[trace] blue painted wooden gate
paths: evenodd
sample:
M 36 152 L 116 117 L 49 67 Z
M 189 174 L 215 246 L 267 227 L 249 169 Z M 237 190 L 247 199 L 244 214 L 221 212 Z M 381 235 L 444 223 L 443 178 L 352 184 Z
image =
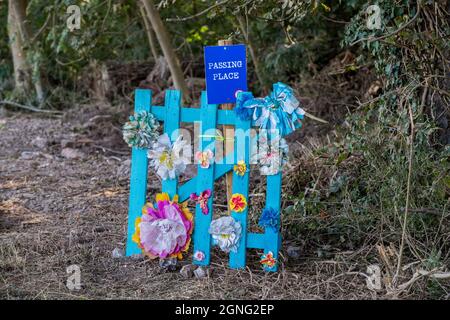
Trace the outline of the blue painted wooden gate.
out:
M 178 193 L 180 202 L 188 200 L 191 193 L 195 191 L 198 195 L 205 190 L 210 189 L 212 194 L 208 201 L 209 215 L 202 214 L 200 206 L 197 204 L 195 213 L 193 241 L 194 251 L 202 251 L 205 255 L 205 260 L 193 262 L 199 265 L 209 265 L 212 239 L 208 231 L 214 212 L 213 196 L 214 192 L 214 181 L 233 169 L 233 165 L 239 160 L 244 160 L 248 169 L 243 177 L 237 177 L 235 172 L 233 178 L 232 193 L 239 193 L 245 196 L 250 203 L 242 213 L 231 212 L 232 217 L 241 223 L 242 233 L 237 253 L 230 252 L 229 263 L 230 267 L 237 269 L 246 268 L 246 248 L 263 249 L 265 254 L 272 252 L 274 258 L 277 259 L 281 244 L 281 236 L 278 230 L 267 228 L 264 233 L 247 233 L 248 209 L 251 204 L 249 200 L 250 150 L 250 134 L 236 135 L 234 153 L 228 156 L 233 158 L 225 161 L 221 164 L 214 163 L 208 168 L 199 169 L 196 177 L 179 186 L 177 179 L 170 179 L 162 181 L 162 192 L 167 192 L 171 198 Z M 215 132 L 217 125 L 234 125 L 236 130 L 247 131 L 252 125 L 251 121 L 243 121 L 236 117 L 233 110 L 219 110 L 216 105 L 208 104 L 206 92 L 202 92 L 200 108 L 181 107 L 181 93 L 176 90 L 167 90 L 165 96 L 165 106 L 153 106 L 151 100 L 151 90 L 137 89 L 135 93 L 135 112 L 145 110 L 153 113 L 158 120 L 164 122 L 164 131 L 174 141 L 178 135 L 181 122 L 186 123 L 200 122 L 201 131 L 199 143 L 200 152 L 209 149 L 214 152 L 215 143 L 208 133 Z M 135 230 L 135 219 L 141 215 L 141 210 L 146 201 L 147 178 L 148 162 L 146 149 L 133 148 L 132 151 L 127 241 L 126 250 L 127 256 L 141 253 L 141 249 L 131 240 Z M 282 177 L 281 172 L 275 175 L 267 175 L 266 206 L 281 212 L 281 189 Z M 265 267 L 265 271 L 277 271 L 277 264 L 271 268 Z

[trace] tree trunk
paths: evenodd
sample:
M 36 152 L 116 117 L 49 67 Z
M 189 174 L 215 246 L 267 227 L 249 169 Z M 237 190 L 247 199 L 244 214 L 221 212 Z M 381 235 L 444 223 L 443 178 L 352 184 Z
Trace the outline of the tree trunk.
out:
M 32 73 L 32 68 L 27 60 L 27 50 L 30 50 L 30 34 L 28 26 L 26 22 L 26 16 L 27 0 L 9 0 L 8 21 L 8 32 L 11 43 L 11 49 L 14 67 L 14 73 L 16 89 L 27 94 L 31 93 L 32 84 L 34 84 L 36 96 L 37 100 L 41 103 L 44 98 L 44 93 L 39 65 L 34 68 L 35 74 Z
M 249 33 L 247 30 L 244 18 L 239 14 L 238 13 L 236 17 L 239 25 L 239 27 L 245 39 L 247 45 L 249 49 L 250 55 L 252 59 L 254 66 L 256 75 L 263 91 L 267 91 L 267 89 L 263 73 L 260 68 L 260 65 L 258 57 L 256 54 L 253 43 L 250 38 Z
M 189 102 L 191 101 L 188 88 L 184 79 L 184 75 L 181 69 L 180 64 L 175 54 L 175 52 L 171 44 L 169 35 L 153 2 L 153 0 L 141 0 L 144 5 L 150 22 L 156 34 L 159 43 L 168 64 L 175 87 L 182 92 L 183 97 L 185 102 Z
M 16 90 L 25 93 L 29 93 L 31 90 L 31 69 L 28 64 L 26 58 L 26 54 L 24 48 L 25 44 L 23 36 L 23 32 L 21 32 L 21 23 L 20 18 L 22 17 L 26 7 L 26 2 L 22 0 L 9 0 L 8 15 L 8 33 L 13 61 L 15 85 Z
M 157 49 L 154 34 L 152 28 L 149 22 L 146 14 L 145 9 L 141 4 L 139 7 L 146 31 L 147 36 L 152 55 L 155 61 L 157 60 L 159 55 Z

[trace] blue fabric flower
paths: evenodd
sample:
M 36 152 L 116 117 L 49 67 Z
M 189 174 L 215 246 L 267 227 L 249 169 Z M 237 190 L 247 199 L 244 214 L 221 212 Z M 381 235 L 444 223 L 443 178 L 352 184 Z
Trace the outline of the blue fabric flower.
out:
M 250 103 L 253 98 L 254 100 L 253 94 L 250 92 L 239 92 L 237 95 L 236 101 L 235 112 L 238 118 L 242 120 L 251 120 L 253 111 L 252 107 L 249 107 L 249 103 Z
M 250 92 L 242 92 L 238 94 L 235 109 L 237 115 L 240 119 L 247 120 L 251 116 L 252 120 L 255 121 L 255 125 L 267 130 L 279 130 L 278 134 L 282 136 L 289 134 L 301 126 L 300 120 L 303 119 L 305 112 L 300 106 L 300 102 L 294 95 L 293 89 L 285 84 L 280 82 L 273 84 L 273 91 L 267 96 L 263 98 L 254 98 Z
M 261 227 L 268 228 L 272 228 L 276 232 L 279 228 L 280 224 L 279 220 L 280 220 L 278 211 L 274 209 L 269 207 L 270 208 L 265 208 L 262 213 L 259 220 L 259 224 Z

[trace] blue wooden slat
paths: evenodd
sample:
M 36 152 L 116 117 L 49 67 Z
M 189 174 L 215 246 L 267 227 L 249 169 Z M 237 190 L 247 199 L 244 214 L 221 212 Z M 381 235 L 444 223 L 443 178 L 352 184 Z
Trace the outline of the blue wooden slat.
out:
M 215 180 L 219 179 L 221 177 L 233 169 L 233 164 L 219 164 L 215 166 Z
M 181 110 L 181 122 L 191 123 L 200 121 L 200 108 L 183 107 Z M 236 117 L 233 110 L 220 110 L 220 108 L 217 112 L 217 125 L 234 125 Z M 152 112 L 159 121 L 164 121 L 165 117 L 165 106 L 152 106 Z
M 151 111 L 154 116 L 160 121 L 164 121 L 165 119 L 165 107 L 163 106 L 152 106 L 152 111 Z
M 265 235 L 261 233 L 247 233 L 247 248 L 260 249 L 264 249 L 265 243 Z
M 181 99 L 181 95 L 180 91 L 174 90 L 166 90 L 165 101 L 165 113 L 164 128 L 164 132 L 168 134 L 172 142 L 173 142 L 177 139 L 179 131 L 180 119 Z M 177 187 L 178 179 L 167 179 L 162 181 L 162 191 L 168 193 L 171 199 L 177 192 Z
M 217 125 L 235 125 L 236 121 L 236 116 L 234 110 L 225 110 L 219 109 L 217 112 Z M 181 110 L 181 122 L 190 123 L 200 121 L 200 108 L 183 107 Z M 165 117 L 165 106 L 152 106 L 152 112 L 159 121 L 164 121 Z M 296 127 L 297 129 L 301 128 L 302 124 L 297 122 Z M 252 126 L 255 127 L 255 120 L 252 120 Z
M 191 123 L 196 122 L 200 120 L 200 116 L 201 110 L 200 108 L 182 108 L 181 111 L 181 120 L 182 122 Z
M 180 186 L 178 188 L 179 201 L 182 202 L 183 202 L 189 199 L 190 195 L 193 191 L 194 190 L 196 190 L 197 182 L 197 177 L 193 178 L 192 178 Z
M 201 168 L 199 164 L 196 180 L 197 178 L 197 186 L 196 191 L 198 195 L 206 189 L 211 189 L 211 195 L 208 202 L 209 211 L 208 215 L 203 214 L 199 204 L 196 205 L 194 234 L 194 252 L 199 251 L 203 252 L 205 256 L 204 260 L 200 261 L 194 261 L 195 264 L 202 265 L 209 265 L 210 261 L 211 237 L 208 231 L 212 219 L 213 213 L 214 179 L 215 165 L 212 165 L 208 168 Z M 201 134 L 204 135 L 208 134 L 211 129 L 215 130 L 216 126 L 217 105 L 208 105 L 206 92 L 203 90 L 201 97 Z M 214 139 L 206 138 L 200 138 L 199 147 L 201 151 L 210 150 L 215 151 L 215 146 Z
M 141 250 L 136 243 L 132 241 L 132 236 L 135 231 L 135 219 L 141 215 L 141 211 L 146 199 L 147 175 L 147 168 L 148 162 L 147 153 L 147 149 L 142 149 L 132 148 L 131 170 L 130 183 L 129 207 L 128 214 L 127 240 L 126 249 L 126 256 L 130 256 L 136 254 L 140 254 Z M 151 111 L 151 90 L 136 89 L 135 94 L 135 111 L 143 111 L 141 110 Z
M 234 125 L 236 122 L 236 118 L 234 110 L 219 110 L 218 113 L 218 125 Z
M 229 264 L 231 268 L 245 268 L 246 262 L 247 234 L 247 214 L 250 203 L 248 195 L 249 188 L 250 166 L 250 140 L 249 131 L 251 123 L 238 118 L 236 119 L 235 142 L 235 160 L 236 164 L 240 160 L 244 160 L 247 166 L 247 171 L 243 176 L 239 176 L 234 171 L 232 189 L 232 194 L 238 193 L 243 195 L 247 200 L 247 206 L 245 210 L 239 213 L 232 211 L 231 214 L 235 220 L 240 222 L 242 229 L 242 234 L 239 243 L 238 249 L 236 253 L 230 251 L 230 257 Z
M 268 208 L 272 208 L 276 210 L 281 214 L 281 199 L 282 177 L 282 173 L 280 172 L 275 175 L 271 175 L 267 176 L 266 206 Z M 270 250 L 273 254 L 273 257 L 278 260 L 278 255 L 281 245 L 281 236 L 278 230 L 276 232 L 271 228 L 266 228 L 264 236 L 264 253 L 267 254 Z M 266 271 L 277 271 L 278 267 L 278 264 L 271 268 L 265 268 Z

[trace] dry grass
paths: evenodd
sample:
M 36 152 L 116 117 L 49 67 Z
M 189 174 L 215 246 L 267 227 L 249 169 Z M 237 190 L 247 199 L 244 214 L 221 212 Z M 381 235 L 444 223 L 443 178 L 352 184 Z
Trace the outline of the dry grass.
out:
M 214 250 L 210 277 L 203 279 L 185 279 L 177 272 L 168 272 L 160 268 L 157 262 L 129 258 L 113 259 L 111 255 L 114 248 L 125 247 L 129 180 L 127 155 L 102 151 L 85 145 L 79 147 L 87 153 L 86 158 L 79 160 L 67 160 L 60 156 L 62 140 L 80 140 L 80 134 L 76 134 L 79 123 L 68 119 L 33 118 L 21 115 L 2 119 L 0 150 L 0 297 L 7 299 L 101 299 L 109 298 L 174 299 L 369 299 L 386 297 L 384 292 L 377 293 L 367 289 L 364 274 L 370 256 L 377 250 L 367 245 L 347 252 L 337 252 L 331 257 L 318 258 L 314 251 L 304 251 L 300 259 L 287 258 L 286 246 L 303 242 L 300 236 L 293 237 L 289 234 L 285 240 L 280 272 L 270 274 L 262 272 L 259 265 L 257 252 L 250 251 L 248 268 L 241 271 L 231 270 L 226 265 L 226 257 Z M 73 264 L 80 266 L 82 287 L 80 291 L 69 291 L 65 285 L 68 275 L 65 268 Z M 48 146 L 43 148 L 34 147 L 31 142 L 37 136 L 48 139 Z M 149 193 L 153 193 L 158 183 L 149 183 Z M 28 159 L 22 155 L 24 151 L 35 153 Z M 150 181 L 156 181 L 156 177 L 150 171 L 149 176 Z M 257 207 L 259 195 L 252 197 Z M 115 148 L 125 151 L 120 144 Z M 254 214 L 250 220 L 256 221 Z M 421 294 L 414 294 L 415 299 Z

